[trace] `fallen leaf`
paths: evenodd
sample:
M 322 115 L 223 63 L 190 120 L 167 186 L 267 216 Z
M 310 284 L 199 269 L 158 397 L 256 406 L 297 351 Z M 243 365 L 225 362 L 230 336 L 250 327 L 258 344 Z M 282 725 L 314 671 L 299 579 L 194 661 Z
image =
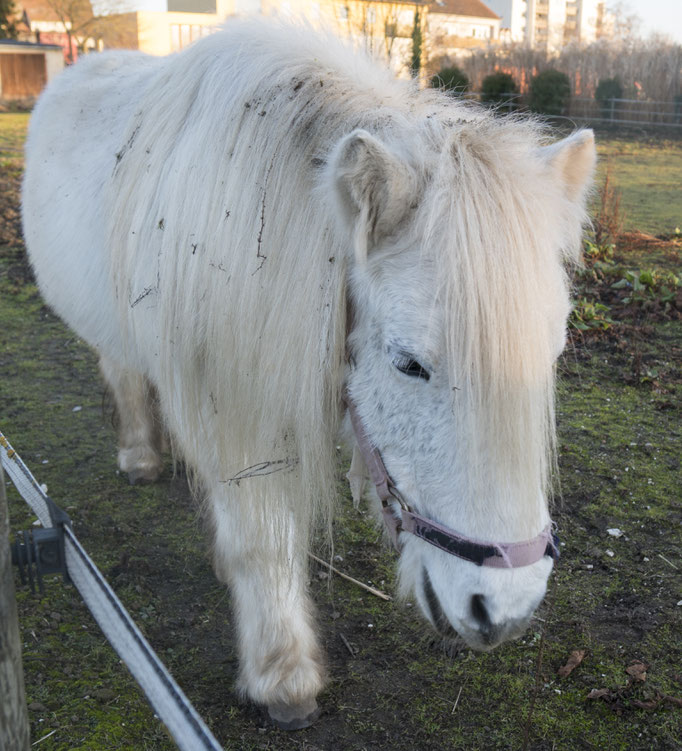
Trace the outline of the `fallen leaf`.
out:
M 631 676 L 635 680 L 642 681 L 642 682 L 646 681 L 646 672 L 649 666 L 638 660 L 633 660 L 629 666 L 625 669 L 627 674 Z
M 598 699 L 603 697 L 609 695 L 609 689 L 602 688 L 604 689 L 592 689 L 586 698 L 590 699 Z
M 654 709 L 660 704 L 660 699 L 653 699 L 649 701 L 632 700 L 632 704 L 637 707 L 644 709 Z
M 682 708 L 682 699 L 668 695 L 661 694 L 656 691 L 656 698 L 648 701 L 633 700 L 633 705 L 644 709 L 655 709 L 662 701 L 670 703 L 678 707 Z
M 586 650 L 573 650 L 571 653 L 565 665 L 558 669 L 558 675 L 561 677 L 566 677 L 583 661 L 586 655 Z

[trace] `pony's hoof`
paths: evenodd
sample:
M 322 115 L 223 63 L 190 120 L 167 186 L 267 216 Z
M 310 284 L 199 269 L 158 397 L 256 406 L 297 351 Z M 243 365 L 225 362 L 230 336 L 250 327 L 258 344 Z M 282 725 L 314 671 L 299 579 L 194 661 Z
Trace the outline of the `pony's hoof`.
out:
M 128 473 L 128 477 L 130 485 L 135 485 L 150 484 L 156 481 L 160 473 L 158 470 L 148 470 L 134 470 Z
M 313 724 L 320 714 L 320 710 L 315 699 L 295 705 L 290 705 L 283 703 L 275 703 L 267 706 L 268 715 L 271 721 L 280 729 L 292 731 L 306 728 Z

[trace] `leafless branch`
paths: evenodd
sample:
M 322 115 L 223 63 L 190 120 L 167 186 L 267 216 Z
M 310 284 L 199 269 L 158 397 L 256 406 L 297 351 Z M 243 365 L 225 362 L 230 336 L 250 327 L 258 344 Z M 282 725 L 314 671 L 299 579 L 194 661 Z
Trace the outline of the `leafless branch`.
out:
M 330 564 L 319 558 L 311 553 L 309 553 L 309 556 L 318 563 L 339 576 L 353 583 L 372 594 L 386 601 L 392 601 L 391 597 L 383 592 L 341 572 Z

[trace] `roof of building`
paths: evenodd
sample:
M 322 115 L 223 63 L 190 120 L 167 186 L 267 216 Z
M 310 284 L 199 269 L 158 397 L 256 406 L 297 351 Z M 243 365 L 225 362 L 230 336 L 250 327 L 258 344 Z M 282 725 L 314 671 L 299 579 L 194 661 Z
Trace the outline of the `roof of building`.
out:
M 501 18 L 480 0 L 436 0 L 433 2 L 429 3 L 429 12 L 440 13 L 452 15 L 476 17 L 480 18 L 497 19 Z
M 59 45 L 36 43 L 27 41 L 23 41 L 11 39 L 0 39 L 0 45 L 15 46 L 27 48 L 26 47 L 37 49 L 56 49 L 60 50 L 63 48 Z

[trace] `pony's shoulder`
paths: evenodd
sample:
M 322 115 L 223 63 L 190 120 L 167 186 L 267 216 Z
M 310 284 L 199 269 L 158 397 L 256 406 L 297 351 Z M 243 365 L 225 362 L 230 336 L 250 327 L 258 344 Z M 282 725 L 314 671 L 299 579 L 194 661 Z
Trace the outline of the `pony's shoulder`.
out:
M 120 50 L 116 49 L 103 52 L 90 54 L 83 56 L 64 73 L 72 79 L 95 77 L 105 77 L 109 75 L 118 75 L 128 72 L 137 71 L 143 68 L 149 68 L 157 66 L 162 59 L 136 50 Z

